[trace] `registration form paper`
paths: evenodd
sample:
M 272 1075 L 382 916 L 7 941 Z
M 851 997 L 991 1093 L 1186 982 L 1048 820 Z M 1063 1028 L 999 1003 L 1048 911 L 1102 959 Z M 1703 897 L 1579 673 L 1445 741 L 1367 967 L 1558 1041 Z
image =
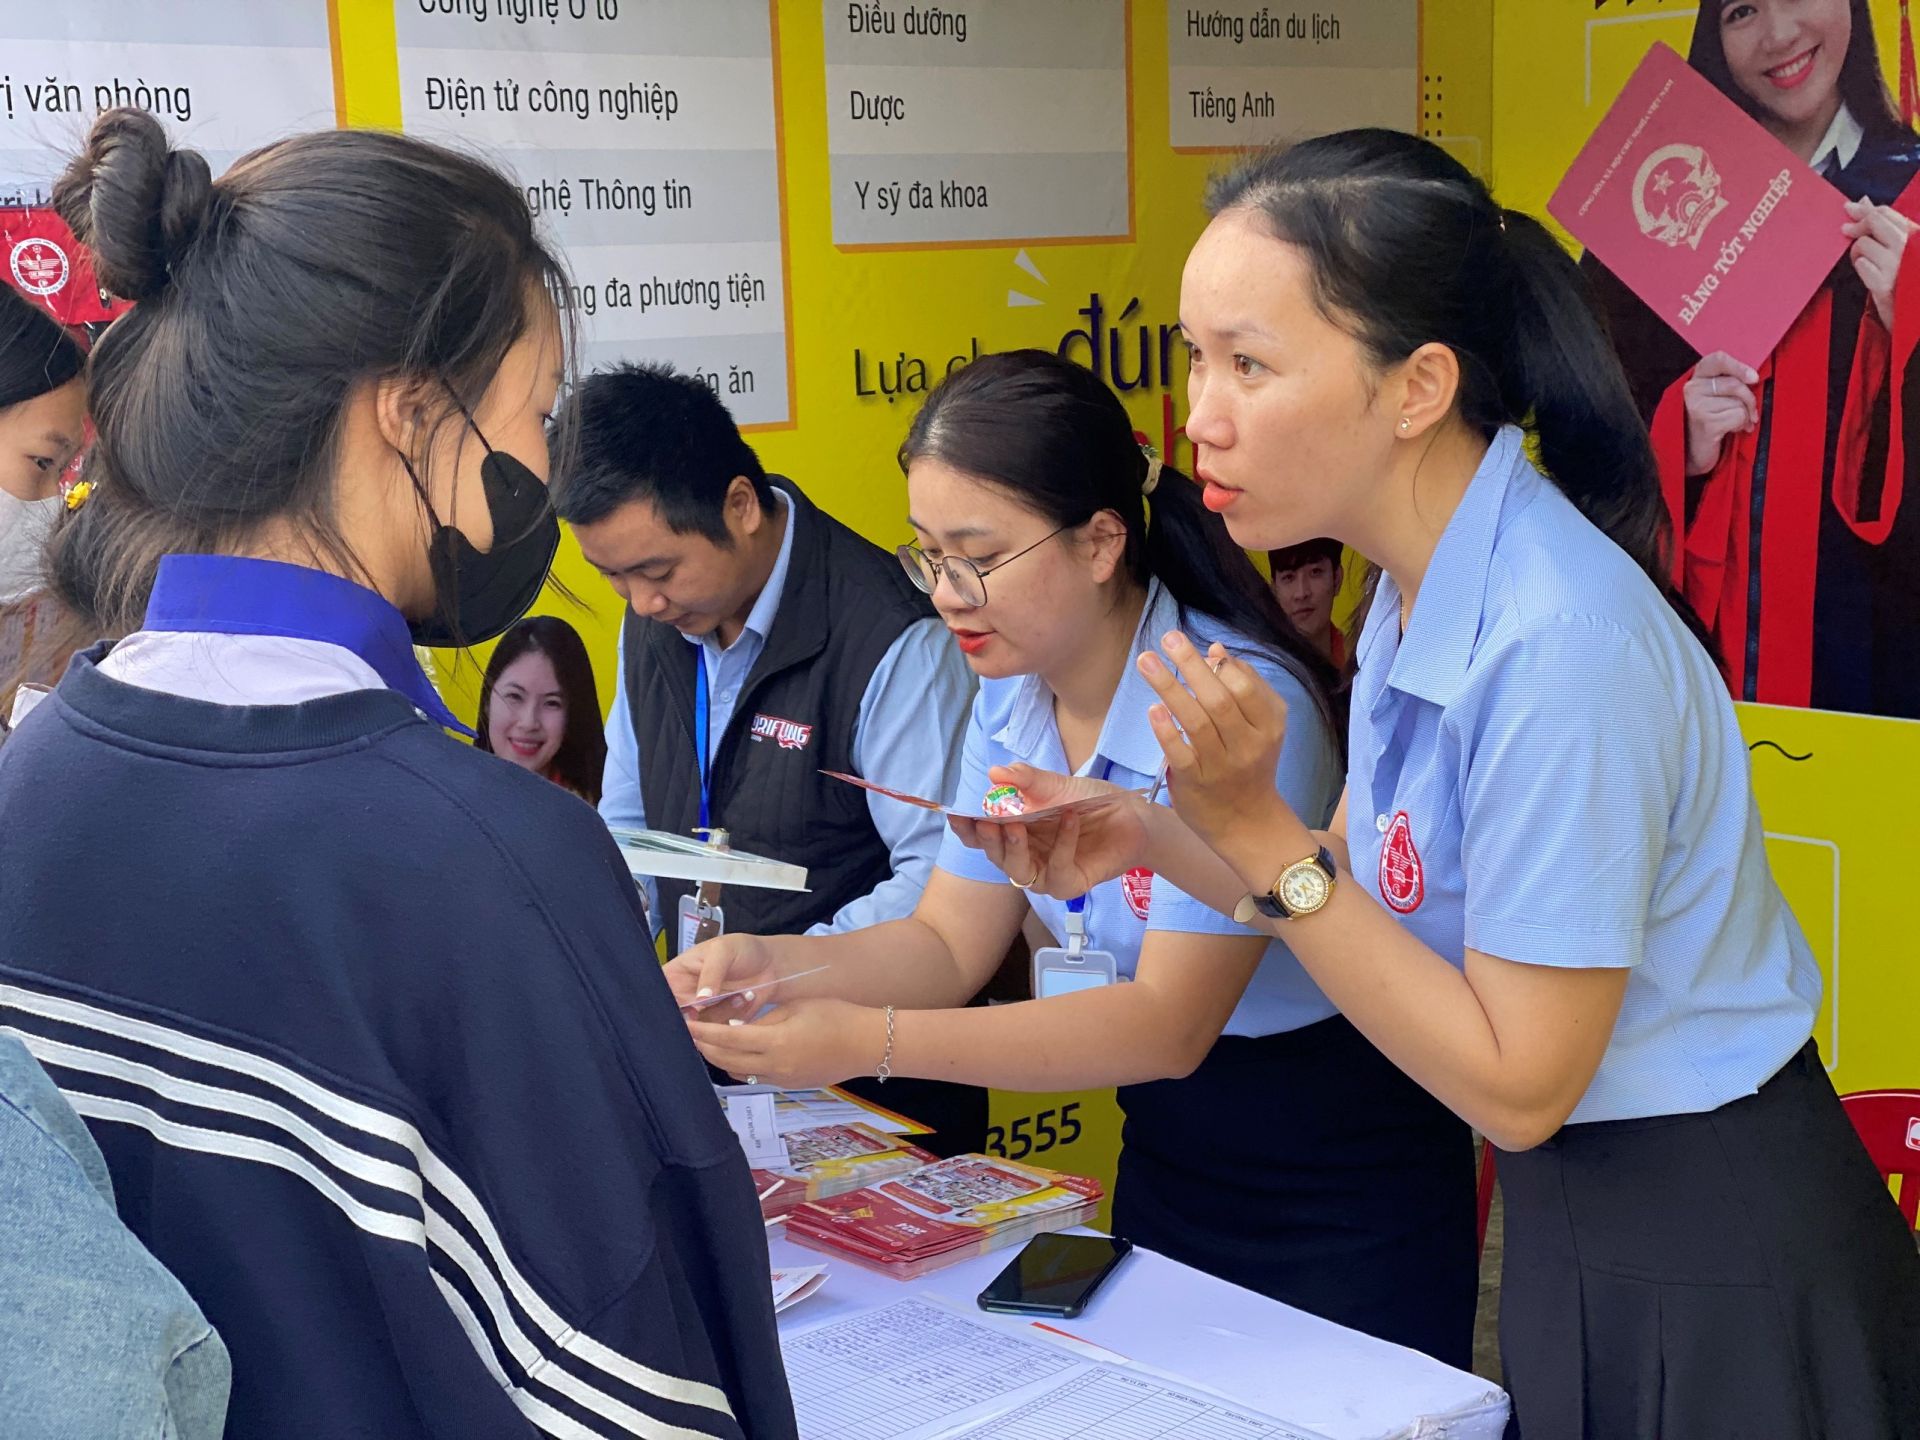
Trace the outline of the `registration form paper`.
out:
M 1054 1344 L 984 1323 L 924 1300 L 908 1299 L 789 1336 L 782 1344 L 802 1440 L 933 1440 L 964 1436 L 972 1440 L 1059 1440 L 1079 1436 L 1109 1440 L 1317 1440 L 1321 1437 L 1169 1381 L 1081 1358 Z
M 1054 1346 L 982 1324 L 923 1300 L 908 1299 L 785 1338 L 783 1350 L 802 1440 L 933 1440 L 960 1425 L 987 1419 L 1040 1392 L 1048 1382 L 1089 1367 Z
M 953 1440 L 1118 1440 L 1321 1440 L 1317 1435 L 1186 1387 L 1106 1365 L 1096 1365 L 1084 1374 L 1065 1380 L 1007 1414 L 959 1432 Z

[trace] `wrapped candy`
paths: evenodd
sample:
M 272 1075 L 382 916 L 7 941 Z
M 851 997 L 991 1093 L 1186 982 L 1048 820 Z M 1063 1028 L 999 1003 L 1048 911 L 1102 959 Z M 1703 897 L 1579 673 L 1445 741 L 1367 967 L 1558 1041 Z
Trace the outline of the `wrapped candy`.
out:
M 1024 802 L 1018 789 L 1011 785 L 998 785 L 988 790 L 983 802 L 983 813 L 989 816 L 1003 818 L 1019 815 L 1024 812 Z

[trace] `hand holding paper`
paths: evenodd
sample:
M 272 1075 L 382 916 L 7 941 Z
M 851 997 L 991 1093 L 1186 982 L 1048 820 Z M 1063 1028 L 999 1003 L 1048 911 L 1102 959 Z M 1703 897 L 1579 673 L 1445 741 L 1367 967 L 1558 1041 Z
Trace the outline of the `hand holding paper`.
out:
M 836 999 L 814 998 L 779 1003 L 757 1021 L 716 1023 L 690 1017 L 687 1028 L 704 1058 L 732 1076 L 754 1076 L 760 1081 L 791 1089 L 836 1083 L 850 1076 L 870 1073 L 884 1052 L 887 1038 L 882 1011 Z
M 682 1011 L 723 1003 L 723 991 L 735 997 L 730 1003 L 740 1005 L 747 993 L 776 979 L 778 973 L 771 949 L 761 937 L 743 934 L 722 936 L 689 949 L 667 964 L 663 972 Z
M 694 998 L 681 1004 L 681 1009 L 700 1012 L 732 1000 L 754 1001 L 764 992 L 782 984 L 821 972 L 830 967 L 824 964 L 787 975 L 779 975 L 709 995 L 697 993 Z
M 990 770 L 993 782 L 1017 787 L 1030 808 L 1015 820 L 949 815 L 949 825 L 960 842 L 980 851 L 1008 877 L 1039 893 L 1066 899 L 1085 895 L 1096 885 L 1144 865 L 1148 846 L 1145 797 L 1102 781 L 1044 771 L 1022 764 Z
M 1062 817 L 1071 812 L 1086 812 L 1111 807 L 1128 796 L 1139 794 L 1104 783 L 1086 780 L 1083 788 L 1062 795 L 1060 799 L 1037 802 L 1033 795 L 1024 795 L 1025 809 L 996 813 L 950 808 L 937 801 L 887 788 L 853 775 L 829 771 L 822 771 L 829 777 L 919 808 L 941 811 L 952 820 L 970 821 L 989 826 L 1001 826 Z

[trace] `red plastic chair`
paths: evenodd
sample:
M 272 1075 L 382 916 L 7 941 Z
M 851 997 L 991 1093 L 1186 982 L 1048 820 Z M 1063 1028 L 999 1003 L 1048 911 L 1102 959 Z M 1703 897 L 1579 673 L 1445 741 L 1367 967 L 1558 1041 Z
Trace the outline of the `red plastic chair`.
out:
M 1903 1089 L 1853 1093 L 1842 1097 L 1842 1103 L 1876 1167 L 1886 1179 L 1901 1177 L 1898 1205 L 1910 1228 L 1920 1227 L 1920 1090 Z

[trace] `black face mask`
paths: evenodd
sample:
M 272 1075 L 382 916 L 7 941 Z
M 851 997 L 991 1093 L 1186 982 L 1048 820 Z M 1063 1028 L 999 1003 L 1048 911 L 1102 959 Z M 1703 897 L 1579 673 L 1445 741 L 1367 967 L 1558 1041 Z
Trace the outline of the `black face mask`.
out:
M 480 470 L 494 537 L 490 551 L 478 552 L 458 528 L 440 523 L 428 508 L 435 525 L 428 551 L 437 600 L 434 615 L 409 624 L 415 644 L 442 648 L 476 644 L 499 636 L 532 607 L 552 567 L 560 536 L 558 521 L 549 504 L 546 487 L 521 460 L 494 449 L 468 416 L 467 422 L 488 452 Z

